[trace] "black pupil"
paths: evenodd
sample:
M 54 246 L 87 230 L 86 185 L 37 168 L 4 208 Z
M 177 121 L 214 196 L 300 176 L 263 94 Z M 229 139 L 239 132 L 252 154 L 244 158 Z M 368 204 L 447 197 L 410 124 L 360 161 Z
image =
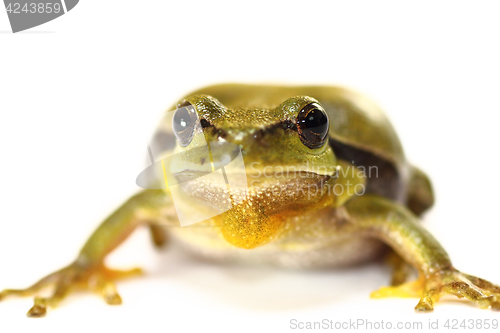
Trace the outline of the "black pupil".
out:
M 329 128 L 329 122 L 328 117 L 324 110 L 320 106 L 315 103 L 312 103 L 307 105 L 299 112 L 297 121 L 299 135 L 303 144 L 312 149 L 320 148 L 325 143 Z
M 316 108 L 309 111 L 309 112 L 306 116 L 303 122 L 304 122 L 305 127 L 311 131 L 319 135 L 320 135 L 324 134 L 327 130 L 328 124 L 328 120 L 326 115 L 323 111 Z

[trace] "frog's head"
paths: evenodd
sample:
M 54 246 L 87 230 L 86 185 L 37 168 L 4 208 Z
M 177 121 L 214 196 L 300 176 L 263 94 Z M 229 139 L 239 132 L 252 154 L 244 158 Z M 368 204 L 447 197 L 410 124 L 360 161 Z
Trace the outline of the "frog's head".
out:
M 196 207 L 196 202 L 215 207 L 225 212 L 218 216 L 223 234 L 227 241 L 241 248 L 253 248 L 269 241 L 278 235 L 285 218 L 297 211 L 303 212 L 327 206 L 335 199 L 329 188 L 335 181 L 337 166 L 336 159 L 328 143 L 329 120 L 326 113 L 317 100 L 307 96 L 297 96 L 283 101 L 278 105 L 256 108 L 251 106 L 228 108 L 210 95 L 193 95 L 179 102 L 172 123 L 177 142 L 176 152 L 184 154 L 185 163 L 176 170 L 176 177 L 195 180 L 183 183 L 182 191 L 192 200 L 191 207 Z M 225 177 L 199 177 L 210 163 L 213 171 L 221 172 L 220 167 L 224 166 Z M 211 148 L 209 161 L 207 157 L 207 145 Z M 235 161 L 234 167 L 226 163 L 231 160 Z M 242 157 L 242 163 L 238 165 L 237 160 Z

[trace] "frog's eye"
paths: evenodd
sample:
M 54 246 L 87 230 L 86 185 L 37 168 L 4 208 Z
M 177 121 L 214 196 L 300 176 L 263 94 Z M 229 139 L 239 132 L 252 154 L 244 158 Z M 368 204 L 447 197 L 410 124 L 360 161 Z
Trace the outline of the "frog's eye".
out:
M 328 134 L 329 124 L 328 116 L 322 107 L 317 103 L 310 103 L 302 108 L 297 117 L 297 123 L 299 136 L 303 144 L 309 148 L 313 149 L 321 147 L 325 142 Z
M 176 110 L 172 120 L 174 133 L 180 145 L 184 147 L 189 145 L 193 138 L 194 134 L 194 130 L 198 119 L 194 108 L 191 104 L 187 103 L 183 103 L 180 108 Z

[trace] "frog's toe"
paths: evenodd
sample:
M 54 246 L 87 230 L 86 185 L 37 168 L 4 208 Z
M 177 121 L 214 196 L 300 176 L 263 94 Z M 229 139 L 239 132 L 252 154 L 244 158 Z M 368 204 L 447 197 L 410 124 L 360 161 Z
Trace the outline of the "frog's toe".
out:
M 107 304 L 112 305 L 118 305 L 122 304 L 122 300 L 121 296 L 117 292 L 115 284 L 113 281 L 119 279 L 133 275 L 139 274 L 142 272 L 138 269 L 128 271 L 114 271 L 108 270 L 105 274 L 97 275 L 93 284 L 92 289 L 97 293 L 101 295 Z
M 51 274 L 43 278 L 33 285 L 25 289 L 6 289 L 0 292 L 0 301 L 8 297 L 13 296 L 29 296 L 34 294 L 46 287 L 47 287 L 56 281 L 60 271 Z
M 421 277 L 419 279 L 401 284 L 395 286 L 391 286 L 383 287 L 371 293 L 370 297 L 373 298 L 402 297 L 405 298 L 413 297 L 420 298 L 424 292 L 425 282 Z
M 432 311 L 435 304 L 442 295 L 449 294 L 454 295 L 460 298 L 465 298 L 474 303 L 480 308 L 485 309 L 490 308 L 494 310 L 500 310 L 500 287 L 486 280 L 470 275 L 459 272 L 458 270 L 451 269 L 446 271 L 437 273 L 427 278 L 425 293 L 415 308 L 416 311 Z
M 115 287 L 114 281 L 120 279 L 141 273 L 141 269 L 134 269 L 125 271 L 108 269 L 103 265 L 99 265 L 91 268 L 78 265 L 75 263 L 42 279 L 29 288 L 17 290 L 5 290 L 0 293 L 0 300 L 8 296 L 27 296 L 36 294 L 38 291 L 46 287 L 53 286 L 54 290 L 51 296 L 47 297 L 35 297 L 34 304 L 27 314 L 28 317 L 43 317 L 46 313 L 48 307 L 56 307 L 71 291 L 79 289 L 86 289 L 91 290 L 101 295 L 108 304 L 113 305 L 121 304 L 122 300 Z

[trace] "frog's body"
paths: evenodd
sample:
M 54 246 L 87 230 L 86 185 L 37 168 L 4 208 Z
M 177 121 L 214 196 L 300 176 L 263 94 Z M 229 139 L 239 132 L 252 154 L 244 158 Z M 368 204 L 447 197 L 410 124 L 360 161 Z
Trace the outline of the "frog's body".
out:
M 277 108 L 282 102 L 297 96 L 313 96 L 324 108 L 330 118 L 329 144 L 338 160 L 366 169 L 366 193 L 377 194 L 407 205 L 413 202 L 415 207 L 421 207 L 414 213 L 419 214 L 433 203 L 432 191 L 427 177 L 422 172 L 412 172 L 413 168 L 407 164 L 400 144 L 396 134 L 386 117 L 378 107 L 364 96 L 343 88 L 310 86 L 292 87 L 237 85 L 217 85 L 198 90 L 189 96 L 204 95 L 213 97 L 229 110 L 245 110 L 226 118 L 213 115 L 211 110 L 204 112 L 204 118 L 210 121 L 210 131 L 218 133 L 218 137 L 232 142 L 245 143 L 246 136 L 257 143 L 256 151 L 269 149 L 269 141 L 261 134 L 272 129 L 278 132 L 286 117 L 267 117 L 268 110 Z M 192 228 L 170 228 L 170 233 L 181 241 L 186 249 L 213 259 L 266 263 L 289 267 L 310 267 L 348 265 L 372 259 L 384 249 L 383 243 L 360 234 L 343 235 L 334 226 L 342 223 L 335 208 L 327 207 L 317 211 L 303 212 L 287 217 L 283 222 L 283 231 L 274 241 L 250 251 L 236 247 L 226 241 L 219 228 L 200 228 L 202 224 L 214 226 L 218 223 L 212 219 L 199 224 Z M 166 129 L 168 124 L 162 124 L 153 138 L 162 138 L 161 142 L 152 142 L 155 146 L 169 149 L 165 134 L 174 135 Z M 411 177 L 420 179 L 411 183 L 419 186 L 419 190 L 409 193 Z M 250 165 L 253 160 L 247 152 L 246 164 Z M 267 133 L 268 138 L 274 133 Z
M 179 102 L 172 122 L 161 124 L 152 142 L 152 148 L 157 156 L 182 155 L 180 164 L 171 164 L 173 174 L 179 186 L 154 190 L 146 190 L 131 198 L 100 226 L 85 245 L 74 263 L 46 277 L 28 289 L 2 291 L 0 299 L 11 294 L 30 295 L 48 284 L 56 286 L 53 297 L 37 299 L 28 316 L 44 316 L 47 305 L 55 306 L 74 286 L 94 289 L 101 293 L 109 304 L 120 304 L 121 300 L 114 287 L 113 280 L 137 272 L 122 272 L 105 268 L 104 258 L 126 238 L 137 226 L 145 224 L 150 226 L 155 244 L 160 245 L 166 242 L 165 230 L 187 248 L 210 258 L 267 263 L 289 267 L 319 267 L 344 265 L 362 262 L 379 255 L 388 244 L 393 249 L 396 266 L 392 287 L 381 288 L 373 297 L 400 296 L 421 297 L 415 310 L 430 311 L 441 295 L 448 293 L 467 298 L 483 308 L 500 309 L 500 287 L 482 279 L 455 270 L 444 248 L 419 224 L 418 216 L 433 204 L 432 188 L 424 173 L 408 164 L 396 134 L 386 117 L 374 104 L 359 94 L 342 88 L 313 86 L 295 87 L 236 85 L 209 86 L 190 94 Z M 240 147 L 245 166 L 244 174 L 236 183 L 228 182 L 234 175 L 228 166 L 223 182 L 205 176 L 218 172 L 216 154 L 212 149 L 209 163 L 206 155 L 199 153 L 199 147 L 213 144 L 231 143 Z M 192 226 L 179 227 L 178 212 L 219 212 Z M 419 272 L 419 280 L 406 283 L 406 264 L 414 266 Z M 174 204 L 173 197 L 184 199 Z
M 211 122 L 211 132 L 218 132 L 218 137 L 235 143 L 236 134 L 240 143 L 245 141 L 245 136 L 267 148 L 262 133 L 270 128 L 277 132 L 286 117 L 267 117 L 267 110 L 276 108 L 285 101 L 297 96 L 313 96 L 324 108 L 330 120 L 329 144 L 338 160 L 364 168 L 367 174 L 366 193 L 377 194 L 407 205 L 416 201 L 420 209 L 414 213 L 419 214 L 433 204 L 433 196 L 429 181 L 423 173 L 417 172 L 406 162 L 403 151 L 396 134 L 383 112 L 372 102 L 362 95 L 343 88 L 314 86 L 292 87 L 237 85 L 217 85 L 198 90 L 189 96 L 204 95 L 213 97 L 229 110 L 245 110 L 236 117 L 232 111 L 231 117 L 221 122 L 220 114 L 215 116 L 208 109 L 203 116 Z M 218 228 L 199 228 L 203 225 L 218 225 L 213 219 L 201 223 L 192 228 L 169 228 L 170 234 L 179 239 L 186 249 L 212 259 L 265 263 L 289 267 L 311 267 L 349 265 L 372 259 L 386 248 L 381 241 L 358 234 L 344 235 L 332 227 L 341 222 L 335 208 L 328 207 L 317 211 L 294 214 L 283 221 L 283 231 L 274 241 L 250 251 L 236 247 L 226 241 Z M 171 148 L 165 134 L 173 138 L 174 134 L 167 130 L 169 124 L 163 124 L 153 138 L 163 138 L 152 144 L 167 151 Z M 409 193 L 411 177 L 418 178 L 419 191 Z M 253 135 L 257 133 L 261 136 L 257 141 Z M 231 130 L 237 133 L 231 137 Z

